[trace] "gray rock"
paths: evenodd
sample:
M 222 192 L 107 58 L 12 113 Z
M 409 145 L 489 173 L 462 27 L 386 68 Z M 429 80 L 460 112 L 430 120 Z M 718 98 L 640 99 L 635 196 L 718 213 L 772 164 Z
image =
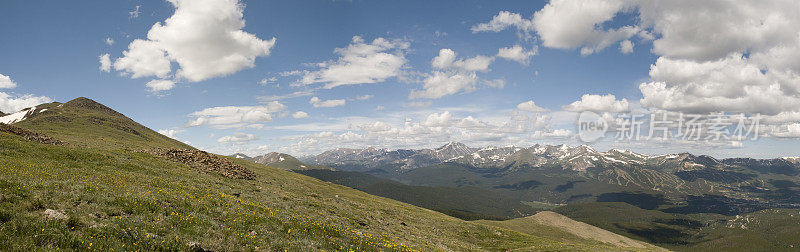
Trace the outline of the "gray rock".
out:
M 46 209 L 44 212 L 45 218 L 49 219 L 50 220 L 63 220 L 68 218 L 68 217 L 64 212 L 56 210 L 50 209 Z

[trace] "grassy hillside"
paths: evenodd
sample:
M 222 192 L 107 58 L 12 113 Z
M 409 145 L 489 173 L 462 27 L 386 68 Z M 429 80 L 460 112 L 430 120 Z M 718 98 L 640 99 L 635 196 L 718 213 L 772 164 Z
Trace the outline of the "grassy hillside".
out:
M 37 106 L 37 112 L 26 119 L 13 125 L 53 137 L 79 146 L 112 149 L 126 148 L 131 149 L 162 148 L 172 148 L 193 149 L 192 147 L 178 141 L 162 135 L 101 104 L 90 99 L 81 97 L 65 103 L 50 103 Z
M 535 236 L 544 235 L 551 237 L 556 237 L 562 240 L 584 240 L 588 243 L 607 244 L 624 247 L 635 248 L 655 248 L 651 245 L 622 236 L 590 225 L 581 222 L 575 221 L 557 213 L 548 211 L 543 211 L 531 216 L 503 221 L 495 221 L 481 220 L 476 222 L 488 225 L 495 226 L 517 231 Z
M 158 250 L 187 250 L 191 244 L 214 250 L 508 250 L 515 248 L 565 250 L 620 249 L 611 246 L 588 244 L 581 241 L 563 241 L 470 223 L 439 213 L 371 195 L 297 174 L 233 158 L 229 160 L 256 173 L 255 180 L 230 179 L 219 175 L 199 172 L 189 167 L 147 154 L 120 149 L 84 148 L 73 145 L 57 146 L 29 142 L 17 136 L 0 132 L 0 196 L 0 250 L 75 249 L 110 250 L 135 249 Z

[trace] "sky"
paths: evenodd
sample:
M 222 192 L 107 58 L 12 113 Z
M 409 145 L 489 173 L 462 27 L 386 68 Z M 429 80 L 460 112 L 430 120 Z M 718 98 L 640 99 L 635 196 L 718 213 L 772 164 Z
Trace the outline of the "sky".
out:
M 31 1 L 0 2 L 0 111 L 10 113 L 45 102 L 65 102 L 81 96 L 94 99 L 163 134 L 214 153 L 259 155 L 274 151 L 304 156 L 340 147 L 433 148 L 455 140 L 474 147 L 545 144 L 589 145 L 597 149 L 623 148 L 646 154 L 689 152 L 720 157 L 760 157 L 800 156 L 800 31 L 800 3 L 792 1 L 634 1 L 630 0 L 476 1 L 257 1 L 211 0 Z M 602 137 L 588 141 L 579 126 L 584 114 L 606 124 Z M 643 138 L 630 137 L 631 115 L 644 115 Z M 698 115 L 698 138 L 686 135 L 689 115 Z M 659 121 L 669 128 L 667 137 L 646 137 Z M 743 124 L 747 136 L 732 134 Z

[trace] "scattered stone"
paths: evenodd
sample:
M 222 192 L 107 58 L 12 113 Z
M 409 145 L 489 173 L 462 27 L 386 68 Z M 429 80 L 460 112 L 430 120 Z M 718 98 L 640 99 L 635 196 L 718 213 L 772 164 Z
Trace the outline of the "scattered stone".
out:
M 203 249 L 201 244 L 196 242 L 191 242 L 187 243 L 187 245 L 190 249 L 190 251 L 197 252 L 203 252 L 207 250 Z
M 101 223 L 98 223 L 91 225 L 90 228 L 100 228 L 105 227 L 108 225 L 106 224 Z
M 68 217 L 64 212 L 56 210 L 50 209 L 46 209 L 44 212 L 45 218 L 49 219 L 50 220 L 63 220 L 68 218 Z
M 165 158 L 169 160 L 185 164 L 193 168 L 206 172 L 216 173 L 229 178 L 252 180 L 255 179 L 255 173 L 224 158 L 199 150 L 177 149 L 157 149 L 151 150 L 138 151 Z
M 61 145 L 66 145 L 67 143 L 42 134 L 41 134 L 21 128 L 11 125 L 0 123 L 0 132 L 5 132 L 23 137 L 27 140 L 32 142 L 36 142 L 44 144 Z

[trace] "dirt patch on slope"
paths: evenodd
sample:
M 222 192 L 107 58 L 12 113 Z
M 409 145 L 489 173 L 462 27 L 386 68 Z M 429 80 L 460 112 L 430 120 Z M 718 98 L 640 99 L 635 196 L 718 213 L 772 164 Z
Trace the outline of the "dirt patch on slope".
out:
M 586 239 L 596 240 L 601 242 L 624 247 L 645 248 L 647 247 L 645 243 L 631 239 L 585 223 L 573 220 L 567 217 L 557 213 L 549 211 L 543 211 L 532 216 L 526 217 L 541 224 L 559 228 L 567 232 Z
M 222 158 L 204 151 L 183 149 L 158 149 L 154 150 L 139 151 L 141 152 L 165 158 L 169 160 L 185 164 L 195 169 L 206 172 L 216 173 L 229 178 L 253 180 L 255 177 L 255 173 L 224 158 Z
M 0 132 L 5 132 L 16 135 L 20 136 L 31 142 L 36 142 L 45 144 L 60 145 L 66 145 L 67 143 L 45 135 L 35 132 L 14 126 L 2 123 L 0 123 Z

